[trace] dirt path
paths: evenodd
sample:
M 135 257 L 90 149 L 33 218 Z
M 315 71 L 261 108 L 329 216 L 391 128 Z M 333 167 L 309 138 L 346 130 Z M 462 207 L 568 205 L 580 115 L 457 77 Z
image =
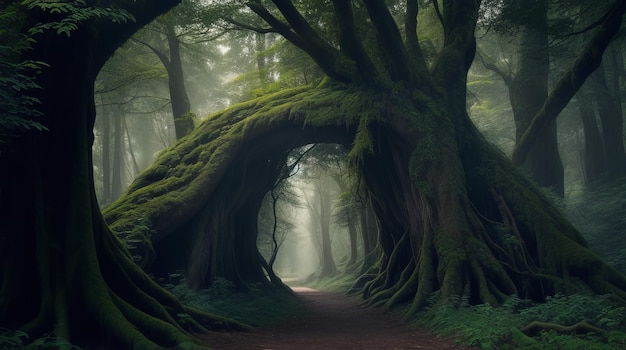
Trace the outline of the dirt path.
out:
M 441 349 L 466 349 L 450 340 L 423 330 L 415 330 L 389 315 L 385 315 L 382 311 L 361 306 L 351 299 L 342 295 L 320 292 L 312 289 L 300 287 L 294 288 L 305 307 L 303 314 L 271 327 L 261 328 L 251 332 L 210 334 L 206 338 L 213 349 L 262 349 L 266 350 L 291 349 L 301 350 L 324 349 L 424 349 L 430 350 Z

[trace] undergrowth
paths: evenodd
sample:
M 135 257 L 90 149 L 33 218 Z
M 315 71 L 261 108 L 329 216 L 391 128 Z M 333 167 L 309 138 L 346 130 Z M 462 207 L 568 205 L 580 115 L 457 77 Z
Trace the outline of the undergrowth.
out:
M 502 307 L 493 307 L 487 304 L 471 305 L 464 298 L 452 299 L 440 306 L 433 307 L 437 301 L 437 295 L 433 295 L 429 300 L 429 307 L 418 317 L 417 324 L 431 329 L 446 336 L 453 336 L 461 342 L 482 349 L 590 349 L 605 350 L 626 348 L 626 308 L 614 302 L 609 295 L 600 296 L 589 293 L 579 293 L 567 296 L 559 294 L 548 298 L 542 303 L 536 303 L 512 296 Z M 534 321 L 548 322 L 569 326 L 583 321 L 605 330 L 605 334 L 588 333 L 583 335 L 559 334 L 553 331 L 544 331 L 534 337 L 528 337 L 519 330 Z
M 7 350 L 13 349 L 36 350 L 40 349 L 69 350 L 80 350 L 80 348 L 70 343 L 66 339 L 49 335 L 36 339 L 30 343 L 29 336 L 24 332 L 17 330 L 12 330 L 4 328 L 0 328 L 0 349 Z
M 259 285 L 250 286 L 249 290 L 245 292 L 239 291 L 236 286 L 226 279 L 217 279 L 210 288 L 195 291 L 189 288 L 184 279 L 176 286 L 166 286 L 182 303 L 206 312 L 230 318 L 251 326 L 258 326 L 275 324 L 301 312 L 302 308 L 294 293 L 284 290 L 263 288 Z

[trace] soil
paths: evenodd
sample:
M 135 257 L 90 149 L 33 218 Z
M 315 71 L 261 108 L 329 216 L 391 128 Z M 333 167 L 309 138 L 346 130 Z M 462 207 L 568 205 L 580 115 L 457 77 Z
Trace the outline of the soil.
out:
M 303 303 L 304 309 L 302 313 L 279 324 L 258 329 L 248 332 L 222 333 L 210 333 L 202 337 L 214 349 L 259 349 L 268 350 L 291 349 L 304 350 L 317 349 L 421 349 L 425 350 L 454 349 L 469 349 L 448 338 L 442 337 L 422 329 L 416 329 L 401 321 L 394 315 L 359 304 L 358 300 L 339 294 L 327 293 L 304 287 L 295 287 L 294 290 Z

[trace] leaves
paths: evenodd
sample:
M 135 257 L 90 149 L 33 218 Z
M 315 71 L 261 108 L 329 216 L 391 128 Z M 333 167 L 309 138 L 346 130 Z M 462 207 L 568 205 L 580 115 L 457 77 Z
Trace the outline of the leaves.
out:
M 135 20 L 134 16 L 125 10 L 112 7 L 95 7 L 87 6 L 84 0 L 64 1 L 25 0 L 21 3 L 29 10 L 38 10 L 46 12 L 52 15 L 61 15 L 62 18 L 58 19 L 57 16 L 50 16 L 56 18 L 53 22 L 39 23 L 28 30 L 28 34 L 32 36 L 42 33 L 48 30 L 53 30 L 59 35 L 64 34 L 69 37 L 72 31 L 77 30 L 80 24 L 90 20 L 101 18 L 114 23 L 124 23 Z

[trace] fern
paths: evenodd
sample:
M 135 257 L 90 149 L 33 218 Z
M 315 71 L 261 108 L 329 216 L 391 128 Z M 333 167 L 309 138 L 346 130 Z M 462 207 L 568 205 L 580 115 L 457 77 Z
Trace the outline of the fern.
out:
M 60 15 L 61 19 L 45 23 L 39 23 L 28 30 L 28 34 L 32 36 L 42 33 L 48 30 L 55 30 L 57 34 L 64 34 L 69 37 L 72 31 L 77 30 L 79 24 L 93 19 L 102 18 L 114 23 L 125 23 L 129 21 L 135 21 L 134 16 L 127 11 L 122 9 L 110 7 L 96 7 L 88 6 L 84 0 L 63 1 L 59 0 L 55 1 L 45 0 L 23 0 L 21 4 L 29 10 L 39 10 L 54 15 Z
M 500 307 L 495 307 L 485 304 L 471 306 L 463 297 L 450 298 L 447 303 L 433 308 L 421 318 L 420 323 L 442 334 L 453 336 L 466 344 L 484 349 L 621 349 L 626 348 L 626 307 L 615 303 L 609 295 L 600 296 L 589 293 L 579 293 L 567 296 L 560 294 L 547 298 L 542 304 L 512 296 Z M 584 320 L 607 331 L 606 337 L 602 338 L 592 334 L 584 335 L 565 335 L 552 332 L 543 332 L 534 338 L 529 338 L 519 332 L 519 329 L 533 321 L 540 321 L 571 325 Z M 437 296 L 435 295 L 428 299 L 428 305 L 437 305 Z

